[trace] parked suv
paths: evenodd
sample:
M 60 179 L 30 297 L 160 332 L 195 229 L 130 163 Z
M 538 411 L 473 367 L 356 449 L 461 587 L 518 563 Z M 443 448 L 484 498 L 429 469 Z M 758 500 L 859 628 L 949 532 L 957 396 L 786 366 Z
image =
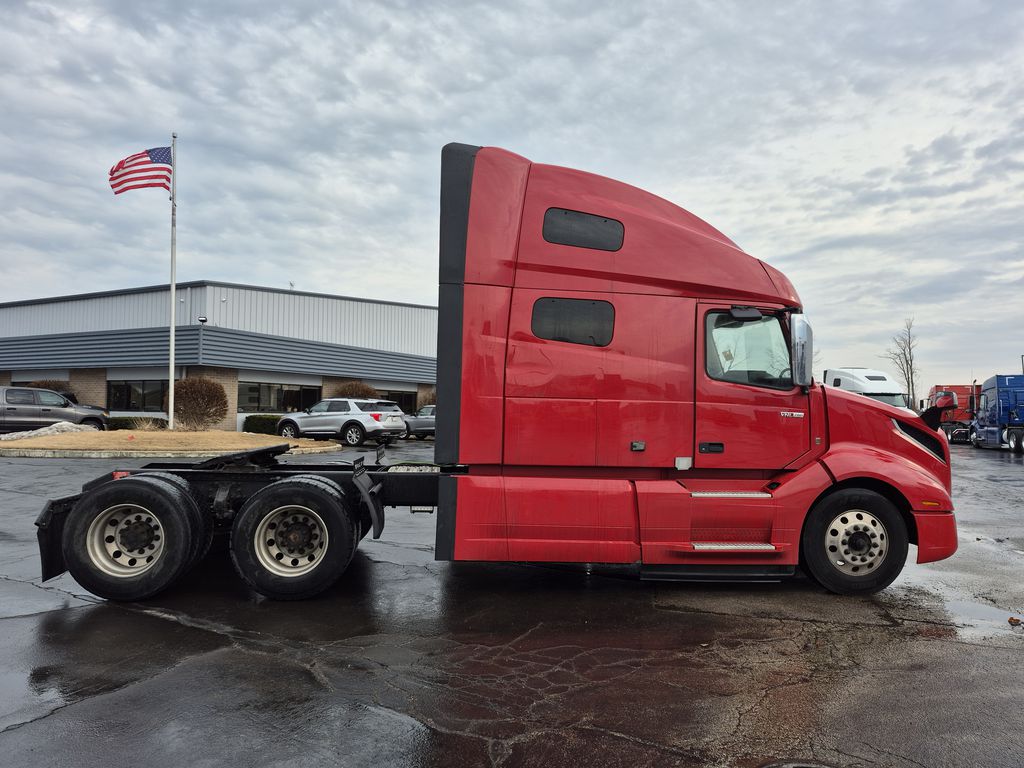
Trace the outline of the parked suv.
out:
M 45 427 L 62 421 L 93 426 L 98 429 L 105 430 L 110 412 L 102 407 L 75 404 L 65 396 L 50 390 L 22 387 L 0 386 L 0 432 L 11 432 L 28 431 Z
M 277 426 L 278 434 L 284 437 L 293 438 L 305 435 L 316 437 L 333 437 L 350 446 L 360 446 L 368 437 L 382 443 L 402 435 L 406 430 L 402 412 L 395 402 L 381 400 L 342 398 L 327 398 L 302 412 L 289 414 L 280 419 Z
M 404 420 L 407 428 L 404 437 L 408 438 L 414 436 L 418 439 L 422 440 L 429 436 L 435 435 L 435 405 L 426 405 L 419 409 L 416 413 L 404 416 Z

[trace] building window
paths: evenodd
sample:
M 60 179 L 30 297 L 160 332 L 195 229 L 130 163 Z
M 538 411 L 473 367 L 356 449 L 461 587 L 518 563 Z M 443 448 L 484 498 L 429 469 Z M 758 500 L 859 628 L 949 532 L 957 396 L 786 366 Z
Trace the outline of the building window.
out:
M 381 393 L 383 399 L 395 402 L 404 413 L 412 413 L 416 410 L 417 400 L 417 393 L 411 392 L 386 391 Z
M 245 413 L 263 412 L 268 413 L 281 413 L 301 411 L 316 404 L 321 398 L 321 387 L 284 384 L 270 384 L 247 382 L 238 382 L 238 412 Z
M 107 381 L 107 401 L 109 410 L 124 411 L 136 411 L 159 412 L 164 411 L 168 387 L 166 380 L 135 380 L 131 381 Z

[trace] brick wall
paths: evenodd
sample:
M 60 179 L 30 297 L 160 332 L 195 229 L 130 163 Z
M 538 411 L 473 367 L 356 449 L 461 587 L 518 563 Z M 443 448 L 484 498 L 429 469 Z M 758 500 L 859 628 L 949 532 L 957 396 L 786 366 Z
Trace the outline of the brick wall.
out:
M 187 371 L 187 377 L 192 378 L 201 376 L 214 380 L 224 388 L 228 405 L 227 416 L 219 423 L 214 425 L 211 429 L 226 431 L 237 431 L 238 377 L 237 369 L 222 368 L 205 366 L 188 366 Z
M 100 369 L 73 369 L 69 371 L 69 384 L 76 394 L 81 404 L 93 405 L 107 407 L 107 386 L 106 369 Z
M 325 398 L 337 396 L 338 391 L 342 384 L 353 381 L 359 381 L 359 379 L 340 377 L 336 377 L 322 376 L 322 397 Z
M 0 386 L 6 386 L 10 385 L 11 381 L 11 371 L 0 371 Z
M 431 384 L 417 384 L 417 409 L 423 406 L 428 396 L 434 394 L 435 390 L 435 385 Z

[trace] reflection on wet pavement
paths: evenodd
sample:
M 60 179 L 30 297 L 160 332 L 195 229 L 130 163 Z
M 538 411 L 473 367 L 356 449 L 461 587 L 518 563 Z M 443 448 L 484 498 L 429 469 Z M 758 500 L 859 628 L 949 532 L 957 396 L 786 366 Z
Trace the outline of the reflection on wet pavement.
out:
M 20 459 L 16 479 L 7 467 L 0 476 L 0 527 L 16 541 L 0 543 L 0 606 L 0 747 L 14 765 L 108 765 L 122 760 L 150 765 L 452 765 L 751 766 L 796 757 L 838 765 L 1019 765 L 1024 743 L 1020 725 L 1023 633 L 1006 625 L 1006 609 L 989 601 L 1021 587 L 984 581 L 1024 563 L 964 546 L 964 565 L 938 571 L 912 565 L 894 588 L 870 599 L 838 599 L 804 580 L 776 584 L 727 586 L 643 583 L 598 569 L 434 563 L 431 552 L 433 517 L 392 512 L 383 542 L 364 542 L 343 582 L 319 600 L 276 604 L 247 593 L 222 555 L 214 555 L 181 586 L 151 603 L 121 606 L 97 602 L 64 578 L 43 589 L 25 581 L 33 518 L 47 489 L 25 494 L 36 466 L 49 473 L 48 465 Z M 975 518 L 964 537 L 995 536 L 987 510 L 963 503 L 960 515 Z M 957 480 L 971 488 L 983 478 Z

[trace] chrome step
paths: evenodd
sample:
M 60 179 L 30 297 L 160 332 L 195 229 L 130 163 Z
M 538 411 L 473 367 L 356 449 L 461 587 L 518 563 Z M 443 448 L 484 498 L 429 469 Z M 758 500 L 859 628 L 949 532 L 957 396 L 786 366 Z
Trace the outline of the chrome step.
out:
M 749 552 L 756 551 L 776 551 L 776 546 L 770 543 L 746 542 L 694 542 L 692 545 L 695 551 Z
M 767 492 L 722 491 L 692 491 L 691 496 L 695 498 L 772 498 L 772 494 Z

